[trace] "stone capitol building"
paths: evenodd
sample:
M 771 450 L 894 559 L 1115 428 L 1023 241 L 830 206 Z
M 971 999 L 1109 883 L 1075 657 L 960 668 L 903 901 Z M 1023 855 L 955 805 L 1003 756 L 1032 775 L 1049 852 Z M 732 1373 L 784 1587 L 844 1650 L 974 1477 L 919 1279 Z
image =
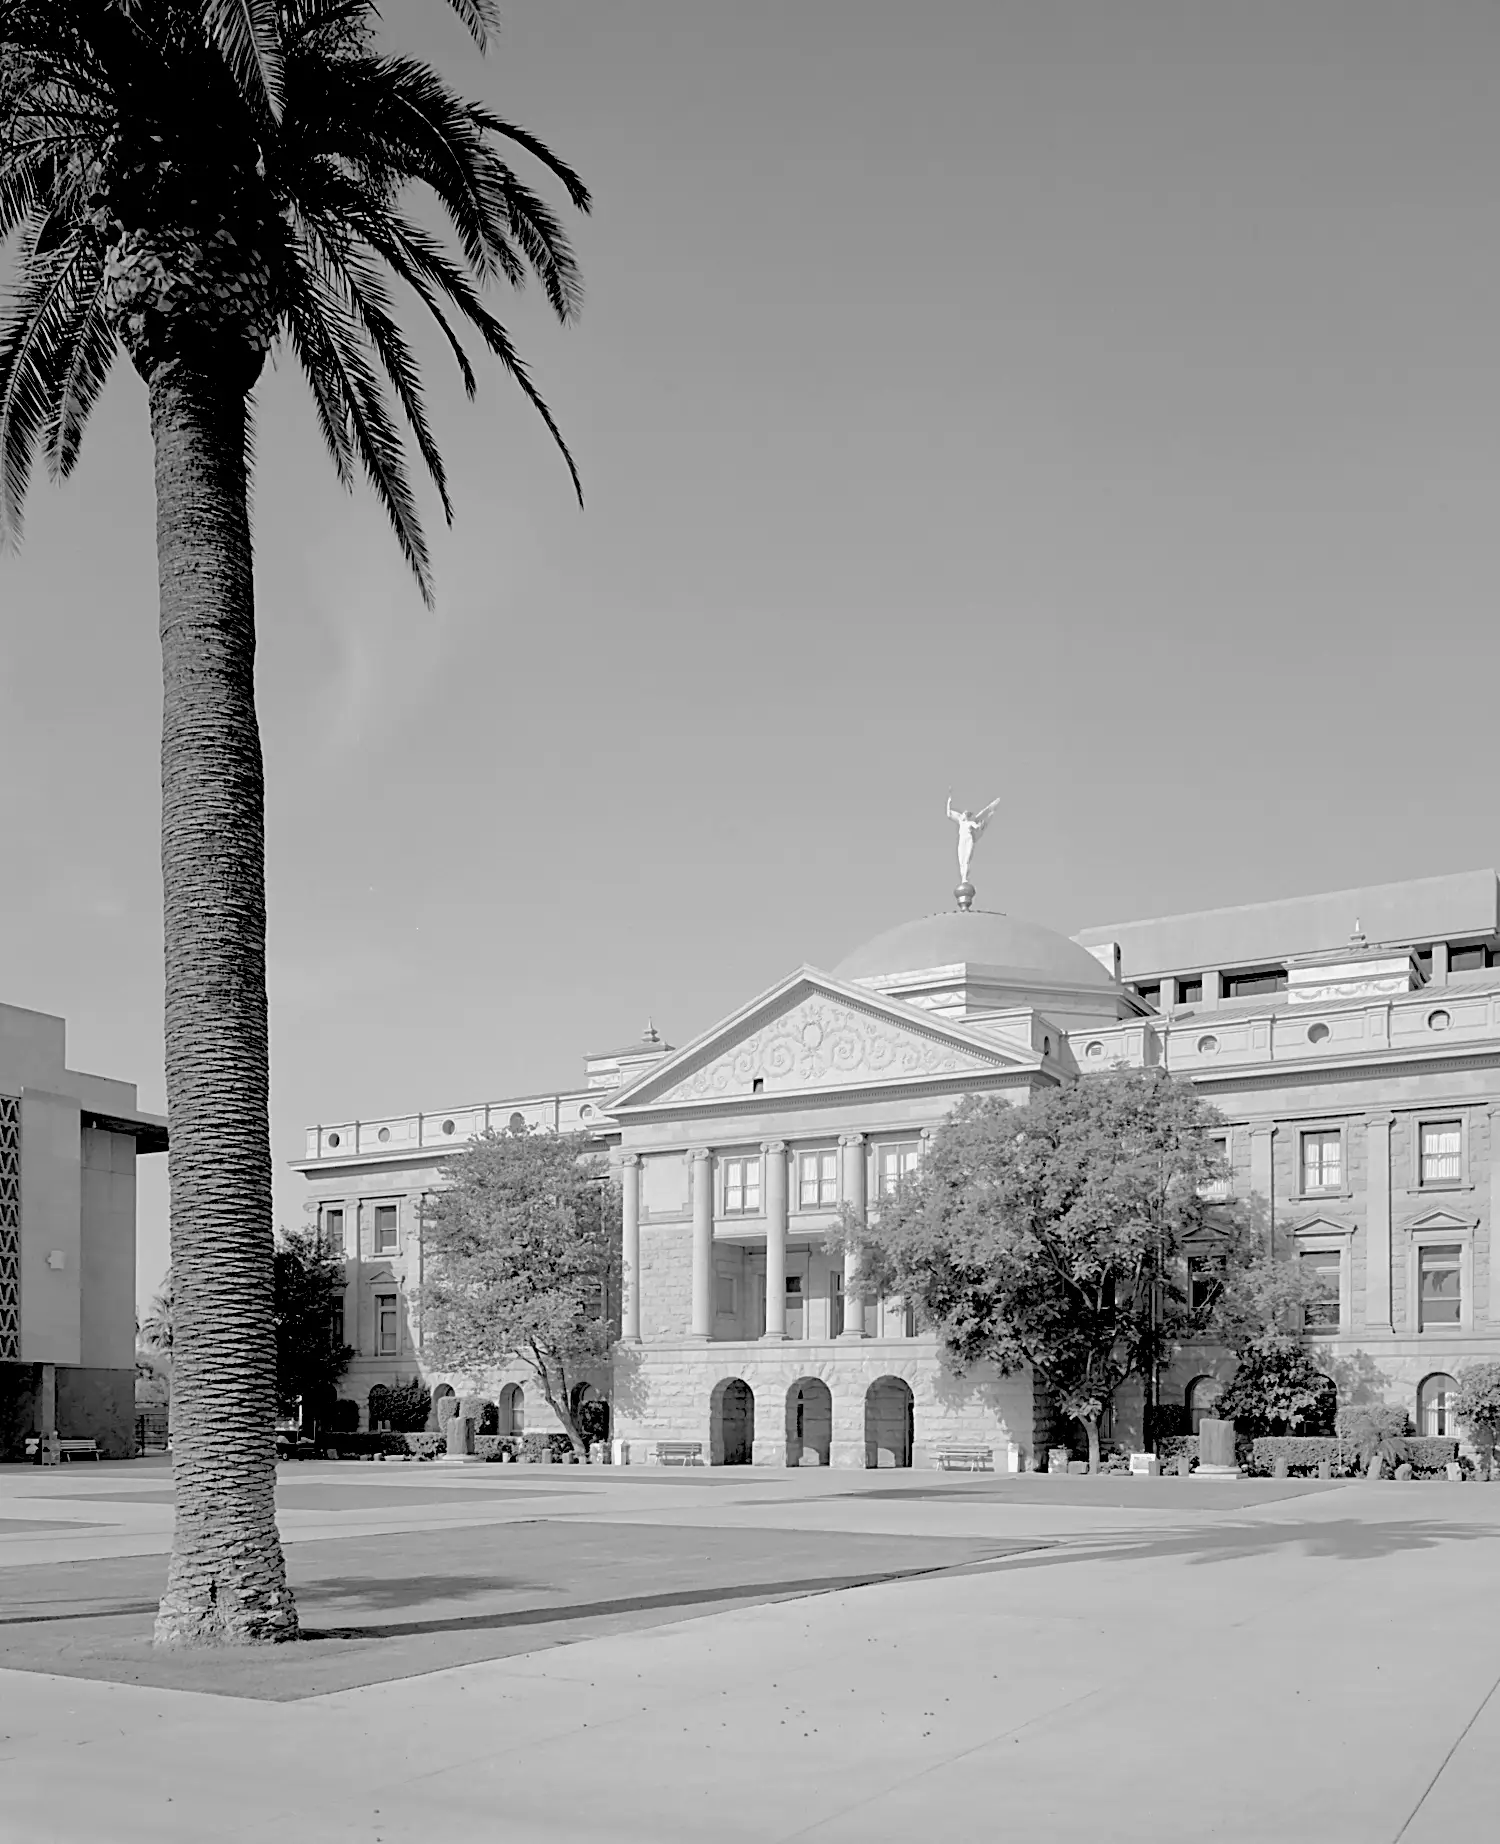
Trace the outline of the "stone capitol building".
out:
M 586 1058 L 579 1088 L 372 1121 L 335 1119 L 307 1130 L 303 1172 L 324 1233 L 346 1251 L 345 1338 L 358 1352 L 343 1388 L 366 1412 L 370 1387 L 418 1375 L 499 1401 L 502 1432 L 556 1426 L 523 1369 L 473 1380 L 424 1369 L 419 1314 L 422 1200 L 473 1134 L 519 1127 L 592 1134 L 623 1185 L 624 1304 L 612 1365 L 593 1379 L 636 1463 L 661 1442 L 697 1442 L 710 1464 L 922 1466 L 945 1444 L 992 1447 L 997 1468 L 1031 1466 L 1054 1432 L 1049 1404 L 1027 1373 L 954 1375 L 901 1299 L 864 1299 L 853 1255 L 829 1254 L 825 1242 L 842 1206 L 865 1207 L 921 1160 L 924 1142 L 963 1095 L 998 1092 L 1022 1106 L 1036 1090 L 1123 1066 L 1164 1068 L 1191 1081 L 1224 1117 L 1225 1197 L 1259 1201 L 1283 1248 L 1320 1273 L 1321 1295 L 1303 1329 L 1333 1375 L 1350 1366 L 1428 1434 L 1454 1433 L 1448 1397 L 1462 1363 L 1500 1355 L 1500 1301 L 1491 1297 L 1490 1256 L 1500 1083 L 1500 884 L 1488 870 L 1085 929 L 1071 938 L 975 905 L 966 856 L 986 817 L 949 814 L 960 822 L 959 906 L 878 933 L 828 972 L 804 965 L 677 1050 L 650 1029 L 640 1042 Z M 1161 1374 L 1161 1400 L 1185 1405 L 1195 1427 L 1234 1362 L 1224 1351 L 1197 1346 Z M 1139 1444 L 1140 1389 L 1116 1399 L 1110 1436 Z

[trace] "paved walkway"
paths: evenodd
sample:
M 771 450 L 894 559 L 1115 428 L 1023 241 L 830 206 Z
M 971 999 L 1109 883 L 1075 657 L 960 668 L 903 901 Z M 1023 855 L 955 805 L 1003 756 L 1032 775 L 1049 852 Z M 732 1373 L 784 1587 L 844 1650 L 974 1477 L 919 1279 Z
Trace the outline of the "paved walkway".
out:
M 717 1471 L 681 1476 L 303 1466 L 283 1471 L 283 1523 L 293 1572 L 375 1541 L 409 1549 L 414 1576 L 463 1544 L 515 1556 L 549 1532 L 587 1550 L 586 1578 L 561 1582 L 559 1608 L 605 1598 L 641 1545 L 693 1540 L 693 1554 L 752 1570 L 775 1542 L 929 1545 L 936 1567 L 967 1556 L 947 1571 L 728 1609 L 288 1702 L 55 1676 L 42 1669 L 0 1672 L 0 1837 L 36 1844 L 232 1841 L 623 1841 L 989 1839 L 1040 1841 L 1314 1840 L 1327 1844 L 1478 1844 L 1496 1834 L 1500 1788 L 1500 1488 L 1442 1483 L 1357 1485 L 1280 1495 L 1269 1485 L 1186 1488 L 1181 1482 L 1014 1482 Z M 10 1604 L 31 1572 L 66 1554 L 82 1582 L 90 1559 L 160 1556 L 171 1516 L 160 1470 L 106 1467 L 0 1473 L 0 1595 Z

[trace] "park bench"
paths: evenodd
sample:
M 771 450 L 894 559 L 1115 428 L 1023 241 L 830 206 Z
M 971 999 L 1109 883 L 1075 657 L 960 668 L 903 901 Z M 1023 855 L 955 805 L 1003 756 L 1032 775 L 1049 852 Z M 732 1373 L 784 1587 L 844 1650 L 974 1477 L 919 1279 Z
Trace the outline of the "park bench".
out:
M 966 1470 L 970 1471 L 993 1470 L 993 1448 L 981 1446 L 950 1446 L 940 1447 L 936 1453 L 937 1466 L 942 1470 Z
M 701 1442 L 659 1442 L 655 1444 L 654 1453 L 656 1463 L 660 1465 L 699 1465 L 703 1463 Z
M 91 1459 L 97 1462 L 99 1458 L 97 1442 L 94 1438 L 70 1438 L 60 1438 L 56 1443 L 59 1461 L 70 1461 L 80 1459 Z M 40 1462 L 42 1442 L 39 1436 L 27 1437 L 25 1448 L 26 1456 Z

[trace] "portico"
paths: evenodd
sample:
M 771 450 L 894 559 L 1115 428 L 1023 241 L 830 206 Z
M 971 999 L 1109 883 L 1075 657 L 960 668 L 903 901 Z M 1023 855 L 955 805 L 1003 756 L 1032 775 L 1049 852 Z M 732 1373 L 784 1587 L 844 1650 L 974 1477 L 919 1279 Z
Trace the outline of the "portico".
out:
M 1032 982 L 1113 1024 L 1136 1009 L 1090 954 L 1054 936 L 1051 967 L 1020 968 L 1018 953 L 1037 960 L 1044 933 L 980 911 L 933 917 L 941 943 L 908 938 L 897 944 L 895 973 L 847 978 L 804 968 L 618 1093 L 609 1110 L 621 1137 L 624 1306 L 615 1370 L 615 1436 L 649 1453 L 655 1442 L 695 1441 L 719 1463 L 853 1467 L 917 1465 L 938 1444 L 1033 1448 L 1036 1410 L 1030 1379 L 951 1375 L 901 1300 L 874 1297 L 861 1280 L 857 1229 L 869 1204 L 919 1164 L 925 1139 L 963 1095 L 998 1091 L 1023 1106 L 1035 1087 L 1062 1079 L 1063 1032 L 1024 1001 Z M 881 988 L 893 979 L 909 983 L 926 955 L 925 1000 L 942 990 L 942 1006 L 893 997 Z M 953 921 L 973 954 L 953 959 Z

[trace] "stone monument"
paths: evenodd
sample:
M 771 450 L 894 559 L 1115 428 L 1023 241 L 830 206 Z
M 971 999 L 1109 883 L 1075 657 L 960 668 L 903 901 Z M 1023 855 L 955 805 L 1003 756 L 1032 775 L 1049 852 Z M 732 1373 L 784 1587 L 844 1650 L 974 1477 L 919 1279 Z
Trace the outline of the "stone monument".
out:
M 1194 1476 L 1199 1479 L 1228 1478 L 1243 1477 L 1242 1472 L 1236 1462 L 1235 1441 L 1235 1427 L 1232 1421 L 1204 1417 L 1199 1426 L 1199 1464 Z

